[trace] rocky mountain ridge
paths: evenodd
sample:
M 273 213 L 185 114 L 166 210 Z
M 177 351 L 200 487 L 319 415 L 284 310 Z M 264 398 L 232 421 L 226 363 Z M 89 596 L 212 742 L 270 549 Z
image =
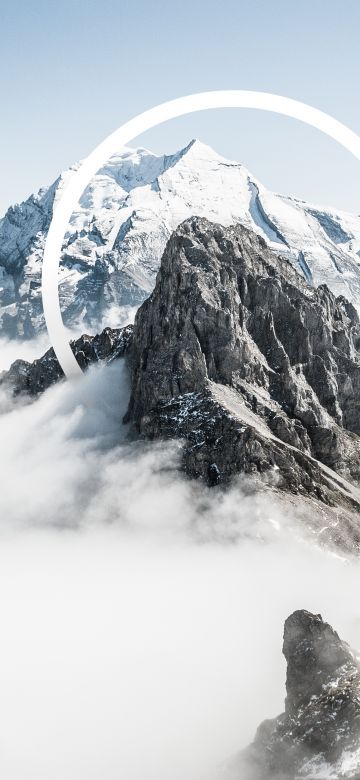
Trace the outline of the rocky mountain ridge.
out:
M 312 290 L 283 256 L 276 257 L 259 236 L 243 227 L 224 228 L 194 217 L 182 224 L 168 241 L 153 293 L 137 312 L 132 343 L 128 354 L 132 391 L 126 420 L 131 421 L 138 433 L 149 438 L 180 438 L 184 439 L 183 464 L 188 475 L 203 478 L 211 484 L 225 483 L 237 473 L 261 475 L 277 484 L 283 490 L 319 501 L 326 507 L 328 522 L 336 528 L 342 511 L 342 533 L 350 527 L 352 540 L 359 544 L 360 479 L 359 400 L 360 364 L 360 324 L 356 309 L 342 297 L 337 298 L 325 287 Z
M 43 356 L 31 362 L 21 359 L 14 361 L 9 370 L 0 373 L 0 386 L 14 396 L 24 395 L 35 397 L 45 391 L 51 386 L 64 378 L 64 374 L 52 347 Z M 132 338 L 132 325 L 117 329 L 105 328 L 101 333 L 94 336 L 84 334 L 79 338 L 70 342 L 73 351 L 77 361 L 82 369 L 86 370 L 92 364 L 100 362 L 109 363 L 116 359 L 125 355 L 129 348 Z
M 353 551 L 360 549 L 360 441 L 359 436 L 360 324 L 356 309 L 341 296 L 337 298 L 324 286 L 312 289 L 284 256 L 275 254 L 257 234 L 241 226 L 228 228 L 195 217 L 181 224 L 167 244 L 153 293 L 138 310 L 133 328 L 106 330 L 98 337 L 83 336 L 73 347 L 82 368 L 98 359 L 110 360 L 126 353 L 131 377 L 131 396 L 126 419 L 135 434 L 152 439 L 182 439 L 183 468 L 190 477 L 199 477 L 211 485 L 224 485 L 238 474 L 248 474 L 277 494 L 297 497 L 311 527 L 326 540 Z M 15 392 L 37 394 L 63 375 L 51 349 L 43 358 L 31 365 L 18 360 L 1 381 Z

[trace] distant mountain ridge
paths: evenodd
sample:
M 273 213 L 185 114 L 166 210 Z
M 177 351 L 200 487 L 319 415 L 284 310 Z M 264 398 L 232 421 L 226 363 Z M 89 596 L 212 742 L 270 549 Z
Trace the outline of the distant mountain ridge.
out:
M 240 223 L 258 233 L 273 251 L 285 255 L 311 285 L 326 283 L 336 296 L 341 294 L 360 308 L 360 217 L 327 208 L 320 208 L 296 199 L 271 193 L 241 164 L 227 160 L 199 141 L 194 140 L 174 155 L 156 155 L 144 149 L 126 149 L 112 157 L 98 173 L 85 191 L 73 216 L 63 249 L 59 279 L 61 304 L 65 321 L 69 326 L 97 330 L 101 327 L 122 325 L 128 316 L 128 308 L 138 306 L 153 289 L 162 254 L 172 232 L 184 220 L 195 215 L 227 226 Z M 75 166 L 62 174 L 51 186 L 29 197 L 23 204 L 10 207 L 0 223 L 0 326 L 2 333 L 11 337 L 31 337 L 44 327 L 41 297 L 41 268 L 44 245 L 54 206 L 76 170 Z

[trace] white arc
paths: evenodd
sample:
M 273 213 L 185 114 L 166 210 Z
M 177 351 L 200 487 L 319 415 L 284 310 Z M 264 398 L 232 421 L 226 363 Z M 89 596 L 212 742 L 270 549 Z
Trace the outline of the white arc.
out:
M 63 322 L 60 308 L 58 288 L 58 272 L 63 241 L 72 215 L 85 189 L 96 173 L 114 153 L 131 142 L 134 138 L 164 122 L 187 114 L 209 109 L 226 108 L 242 108 L 263 110 L 287 116 L 301 121 L 323 132 L 344 147 L 360 161 L 360 137 L 352 130 L 331 116 L 313 107 L 293 99 L 268 93 L 242 90 L 223 90 L 194 94 L 166 102 L 140 114 L 121 126 L 97 146 L 83 162 L 70 181 L 55 207 L 46 240 L 43 259 L 42 274 L 42 297 L 45 320 L 51 343 L 64 373 L 69 379 L 82 373 L 69 344 L 68 334 Z

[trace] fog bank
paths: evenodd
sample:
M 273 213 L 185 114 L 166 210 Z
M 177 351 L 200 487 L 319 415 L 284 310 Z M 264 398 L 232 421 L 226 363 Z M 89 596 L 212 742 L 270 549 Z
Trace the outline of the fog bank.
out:
M 359 565 L 313 547 L 287 512 L 262 495 L 254 496 L 242 480 L 224 495 L 180 478 L 177 469 L 179 446 L 129 444 L 121 420 L 127 404 L 128 386 L 123 362 L 110 367 L 93 369 L 76 381 L 58 385 L 29 407 L 7 401 L 7 412 L 0 416 L 1 455 L 0 528 L 0 617 L 2 632 L 0 647 L 0 774 L 8 780 L 66 780 L 210 780 L 228 757 L 250 741 L 260 720 L 277 714 L 283 709 L 285 668 L 281 653 L 283 621 L 297 607 L 321 613 L 347 641 L 360 648 L 360 614 L 356 600 L 349 596 L 360 588 Z

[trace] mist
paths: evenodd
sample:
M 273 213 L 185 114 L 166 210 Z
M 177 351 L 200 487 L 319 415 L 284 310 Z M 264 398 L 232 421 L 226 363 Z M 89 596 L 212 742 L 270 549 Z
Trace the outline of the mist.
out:
M 22 359 L 31 362 L 40 357 L 50 348 L 48 333 L 43 333 L 32 339 L 26 340 L 8 339 L 5 337 L 0 338 L 0 372 L 9 369 L 11 364 L 17 359 Z
M 281 651 L 284 619 L 296 608 L 320 612 L 352 646 L 360 648 L 360 611 L 351 593 L 359 591 L 359 563 L 314 546 L 299 518 L 294 518 L 284 504 L 270 503 L 268 493 L 255 493 L 251 482 L 240 479 L 226 494 L 184 479 L 179 473 L 180 444 L 139 444 L 127 440 L 128 429 L 121 422 L 130 391 L 123 361 L 107 367 L 95 367 L 75 381 L 60 383 L 30 405 L 3 397 L 0 421 L 1 452 L 0 531 L 0 773 L 8 780 L 28 778 L 60 780 L 207 780 L 215 778 L 226 760 L 250 742 L 260 721 L 283 711 L 285 666 Z

